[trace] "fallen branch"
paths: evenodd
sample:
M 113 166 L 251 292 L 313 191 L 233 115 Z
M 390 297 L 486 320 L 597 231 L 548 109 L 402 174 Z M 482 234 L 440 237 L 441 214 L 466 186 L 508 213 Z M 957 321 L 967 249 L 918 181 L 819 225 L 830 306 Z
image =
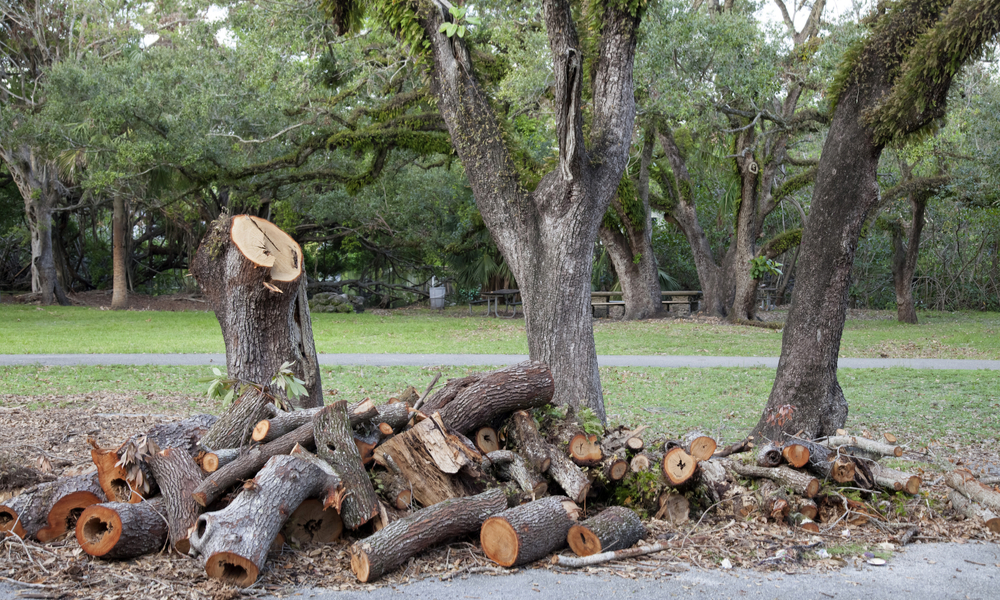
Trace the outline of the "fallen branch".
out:
M 612 561 L 655 553 L 669 549 L 669 545 L 665 543 L 658 543 L 649 546 L 645 546 L 595 554 L 585 557 L 572 557 L 561 555 L 553 555 L 552 564 L 571 568 L 578 568 Z

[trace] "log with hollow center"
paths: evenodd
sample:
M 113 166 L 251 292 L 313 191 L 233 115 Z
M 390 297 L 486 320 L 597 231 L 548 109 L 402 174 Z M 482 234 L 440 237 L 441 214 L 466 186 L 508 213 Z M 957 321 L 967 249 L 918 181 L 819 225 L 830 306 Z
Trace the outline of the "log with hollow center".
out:
M 99 484 L 97 472 L 93 472 L 71 477 L 63 477 L 54 481 L 43 483 L 28 489 L 0 505 L 0 538 L 14 534 L 23 539 L 37 539 L 42 542 L 48 542 L 74 527 L 78 517 L 86 507 L 101 502 L 104 498 L 104 493 Z
M 112 559 L 128 559 L 159 551 L 168 539 L 168 527 L 164 518 L 165 504 L 161 496 L 153 499 L 136 503 L 122 503 L 114 502 L 91 505 L 84 510 L 76 524 L 76 539 L 84 551 L 93 556 Z

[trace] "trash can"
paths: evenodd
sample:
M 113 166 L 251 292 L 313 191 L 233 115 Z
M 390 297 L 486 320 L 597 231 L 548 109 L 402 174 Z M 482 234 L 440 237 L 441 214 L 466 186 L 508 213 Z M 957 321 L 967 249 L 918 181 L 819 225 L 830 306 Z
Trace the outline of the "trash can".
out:
M 445 305 L 446 286 L 430 286 L 429 291 L 430 307 L 433 309 L 437 309 L 444 310 Z

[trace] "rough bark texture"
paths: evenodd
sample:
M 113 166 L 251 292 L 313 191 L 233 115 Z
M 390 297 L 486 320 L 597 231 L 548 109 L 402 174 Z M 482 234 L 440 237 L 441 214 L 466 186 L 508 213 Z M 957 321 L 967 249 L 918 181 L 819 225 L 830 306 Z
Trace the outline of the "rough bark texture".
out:
M 497 450 L 484 456 L 482 464 L 485 469 L 493 472 L 500 481 L 513 481 L 519 486 L 521 490 L 527 493 L 532 500 L 542 497 L 547 492 L 547 483 L 535 472 L 530 469 L 522 458 L 513 452 L 505 450 Z
M 54 539 L 75 525 L 76 519 L 84 507 L 101 502 L 104 498 L 104 492 L 100 486 L 96 471 L 73 477 L 65 477 L 30 488 L 0 505 L 0 532 L 3 536 L 16 535 L 24 539 L 37 539 L 44 542 Z
M 289 433 L 307 423 L 311 423 L 314 417 L 324 407 L 314 407 L 292 411 L 281 411 L 267 419 L 257 422 L 253 429 L 252 440 L 260 442 L 269 442 Z M 400 411 L 392 405 L 384 405 L 378 408 L 369 398 L 358 403 L 353 404 L 348 407 L 349 420 L 352 428 L 382 418 L 381 413 L 385 409 L 395 415 Z M 393 424 L 399 420 L 394 417 Z
M 188 537 L 190 528 L 194 525 L 202 511 L 202 506 L 195 501 L 192 494 L 203 479 L 203 473 L 194 460 L 183 448 L 166 448 L 150 457 L 149 464 L 157 481 L 165 501 L 166 514 L 171 544 L 180 553 L 187 554 L 190 548 Z
M 113 197 L 112 239 L 113 245 L 112 261 L 113 265 L 113 288 L 111 306 L 113 310 L 128 309 L 127 264 L 126 252 L 127 248 L 125 239 L 127 234 L 127 218 L 124 194 L 114 192 Z
M 829 449 L 843 448 L 852 453 L 860 453 L 864 455 L 870 456 L 875 460 L 888 456 L 895 457 L 901 457 L 903 453 L 903 448 L 893 444 L 887 444 L 870 439 L 853 436 L 831 436 L 821 443 Z
M 219 321 L 226 346 L 227 376 L 265 386 L 285 361 L 295 361 L 293 372 L 303 381 L 308 393 L 295 402 L 300 407 L 322 406 L 323 402 L 319 371 L 306 294 L 306 277 L 287 282 L 271 280 L 269 269 L 257 267 L 243 255 L 231 240 L 232 216 L 224 215 L 211 225 L 191 264 L 190 270 L 206 295 Z
M 540 473 L 546 473 L 551 463 L 550 446 L 546 444 L 538 431 L 533 419 L 525 410 L 514 413 L 509 421 L 508 440 L 508 447 L 514 447 L 533 469 Z
M 85 510 L 77 522 L 76 531 L 77 540 L 83 550 L 93 556 L 111 559 L 128 559 L 159 551 L 168 539 L 168 528 L 164 518 L 165 506 L 162 498 L 158 498 L 137 503 L 105 503 L 92 505 Z
M 876 464 L 871 467 L 876 483 L 880 486 L 890 491 L 902 491 L 910 495 L 915 495 L 918 493 L 922 483 L 922 479 L 918 476 L 896 470 Z
M 273 396 L 252 385 L 229 406 L 208 432 L 201 437 L 201 445 L 210 450 L 230 448 L 241 448 L 249 443 L 255 425 L 264 418 L 272 416 L 276 413 Z
M 467 388 L 473 385 L 482 379 L 487 374 L 483 373 L 478 373 L 464 377 L 448 379 L 444 387 L 428 398 L 419 406 L 415 407 L 428 414 L 439 411 Z
M 745 464 L 737 460 L 730 460 L 724 459 L 723 465 L 737 474 L 745 477 L 766 478 L 791 489 L 797 494 L 809 499 L 814 497 L 819 493 L 820 483 L 816 478 L 806 473 L 783 466 L 768 468 Z
M 983 523 L 991 532 L 1000 534 L 1000 518 L 995 513 L 964 497 L 958 490 L 953 489 L 949 491 L 949 498 L 955 511 L 969 519 L 982 520 Z
M 542 5 L 553 65 L 553 104 L 560 151 L 558 168 L 544 176 L 534 192 L 528 193 L 519 181 L 515 164 L 487 94 L 475 79 L 471 55 L 464 41 L 438 31 L 449 15 L 437 6 L 425 3 L 417 12 L 429 43 L 433 62 L 431 87 L 457 153 L 467 172 L 480 213 L 517 281 L 523 298 L 530 356 L 551 366 L 556 384 L 554 404 L 589 407 L 603 420 L 605 415 L 594 342 L 589 297 L 593 246 L 602 217 L 618 186 L 627 161 L 635 113 L 632 73 L 639 16 L 612 4 L 602 9 L 599 39 L 590 77 L 585 78 L 581 48 L 568 1 L 548 0 Z M 585 79 L 593 85 L 589 105 L 588 138 L 584 138 L 583 98 L 582 87 Z
M 381 494 L 391 506 L 398 510 L 405 510 L 409 508 L 413 498 L 411 486 L 394 460 L 390 455 L 384 455 L 383 459 L 386 467 L 386 471 L 376 473 L 374 477 L 382 490 Z
M 552 401 L 555 388 L 553 373 L 545 364 L 537 362 L 525 362 L 490 373 L 464 389 L 438 411 L 448 427 L 463 434 L 470 433 L 478 427 L 488 424 L 495 418 L 514 411 L 542 406 Z
M 314 463 L 291 456 L 274 456 L 254 478 L 246 484 L 243 491 L 224 510 L 201 515 L 189 539 L 192 550 L 202 556 L 208 576 L 243 588 L 254 582 L 264 564 L 268 551 L 286 520 L 305 499 L 323 495 L 339 497 L 342 484 Z
M 353 544 L 351 548 L 351 569 L 362 583 L 373 581 L 404 563 L 411 557 L 436 544 L 478 531 L 485 520 L 507 508 L 507 499 L 500 489 L 492 489 L 476 496 L 450 499 L 418 511 L 407 517 L 395 521 L 374 534 Z
M 578 556 L 585 556 L 629 548 L 646 536 L 646 529 L 638 515 L 631 509 L 620 506 L 612 506 L 593 517 L 571 527 L 568 534 L 568 545 Z
M 917 324 L 917 317 L 913 297 L 913 281 L 919 250 L 920 238 L 925 221 L 924 217 L 927 201 L 927 197 L 911 195 L 909 199 L 912 215 L 912 222 L 908 232 L 901 222 L 897 222 L 891 231 L 892 247 L 893 252 L 892 263 L 892 269 L 897 307 L 897 320 L 902 323 Z M 907 238 L 905 245 L 903 237 Z
M 945 483 L 950 487 L 960 492 L 963 496 L 992 510 L 1000 513 L 1000 493 L 990 487 L 979 482 L 971 472 L 965 469 L 957 469 L 945 475 Z
M 532 562 L 566 546 L 568 532 L 578 517 L 579 509 L 575 503 L 563 496 L 551 496 L 507 510 L 487 519 L 483 524 L 480 536 L 483 551 L 489 559 L 504 567 L 510 567 Z
M 563 452 L 543 441 L 531 416 L 523 411 L 517 411 L 511 418 L 511 430 L 510 434 L 515 446 L 525 453 L 526 462 L 538 468 L 540 462 L 544 467 L 544 459 L 548 458 L 549 464 L 546 472 L 574 502 L 583 503 L 590 488 L 590 481 L 575 463 Z
M 378 498 L 362 462 L 362 458 L 355 443 L 345 401 L 340 401 L 326 407 L 317 414 L 314 421 L 314 436 L 318 455 L 330 465 L 350 492 L 345 498 L 339 510 L 345 526 L 352 531 L 378 514 Z

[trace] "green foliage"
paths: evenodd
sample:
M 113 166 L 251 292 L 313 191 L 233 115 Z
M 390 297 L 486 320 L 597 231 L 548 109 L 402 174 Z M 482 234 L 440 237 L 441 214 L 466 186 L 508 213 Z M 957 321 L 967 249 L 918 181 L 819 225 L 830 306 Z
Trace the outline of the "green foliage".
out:
M 421 59 L 428 59 L 431 45 L 420 23 L 417 12 L 418 8 L 418 2 L 411 0 L 379 0 L 368 4 L 375 20 L 386 27 L 388 31 L 408 47 L 410 54 Z
M 648 518 L 649 514 L 655 510 L 661 485 L 659 480 L 658 469 L 654 467 L 648 471 L 638 472 L 630 472 L 614 489 L 612 496 L 613 504 L 631 508 L 639 513 L 644 518 Z
M 577 420 L 581 428 L 589 435 L 594 435 L 599 436 L 604 434 L 604 426 L 600 419 L 593 410 L 588 407 L 582 407 L 577 414 Z
M 782 264 L 776 262 L 769 258 L 762 256 L 757 256 L 750 260 L 750 275 L 752 279 L 757 280 L 762 278 L 767 275 L 780 276 L 782 272 L 779 268 Z
M 293 373 L 292 368 L 296 363 L 293 361 L 284 361 L 271 380 L 271 384 L 281 390 L 293 402 L 303 396 L 308 394 L 308 390 L 304 386 L 304 381 L 300 379 Z
M 460 6 L 450 6 L 449 11 L 452 18 L 451 22 L 442 23 L 439 28 L 439 32 L 443 32 L 450 38 L 456 35 L 460 38 L 464 38 L 468 25 L 481 25 L 481 20 L 477 17 L 468 15 L 468 7 Z
M 215 401 L 220 401 L 225 404 L 230 404 L 236 395 L 238 389 L 242 387 L 241 382 L 238 380 L 229 378 L 227 374 L 216 367 L 212 367 L 214 377 L 210 376 L 199 378 L 200 383 L 209 383 L 206 394 L 209 399 Z

